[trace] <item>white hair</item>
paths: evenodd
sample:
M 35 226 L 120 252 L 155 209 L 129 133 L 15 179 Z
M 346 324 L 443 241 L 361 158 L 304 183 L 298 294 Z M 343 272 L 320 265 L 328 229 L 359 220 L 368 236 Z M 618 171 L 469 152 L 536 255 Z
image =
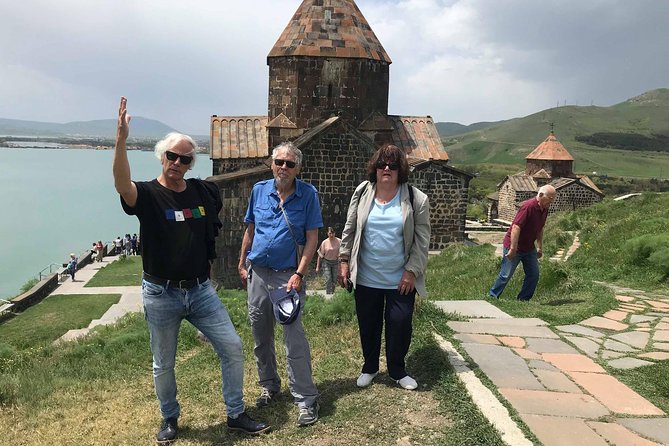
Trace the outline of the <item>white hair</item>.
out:
M 162 139 L 156 143 L 154 151 L 155 156 L 162 162 L 163 158 L 165 152 L 171 149 L 181 142 L 184 141 L 188 142 L 192 147 L 193 151 L 193 159 L 189 166 L 189 169 L 194 166 L 197 158 L 196 155 L 197 144 L 195 142 L 190 136 L 176 132 L 169 133 Z
M 302 163 L 303 155 L 300 149 L 299 149 L 291 142 L 283 142 L 274 148 L 272 152 L 272 159 L 276 159 L 276 156 L 279 151 L 284 149 L 289 151 L 295 156 L 296 164 L 301 165 Z
M 541 194 L 545 195 L 549 195 L 550 194 L 555 196 L 556 192 L 555 188 L 551 185 L 544 185 L 539 188 L 537 195 L 537 197 Z

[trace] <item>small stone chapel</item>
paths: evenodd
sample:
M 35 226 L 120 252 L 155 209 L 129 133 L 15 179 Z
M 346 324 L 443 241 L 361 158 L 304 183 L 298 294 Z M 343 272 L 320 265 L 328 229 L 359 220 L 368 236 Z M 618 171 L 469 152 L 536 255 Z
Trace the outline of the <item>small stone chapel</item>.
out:
M 526 171 L 505 177 L 497 186 L 497 191 L 489 196 L 488 221 L 500 220 L 511 222 L 521 204 L 526 200 L 536 195 L 540 187 L 546 184 L 554 185 L 557 193 L 556 198 L 549 208 L 549 214 L 559 211 L 565 211 L 590 206 L 602 200 L 604 195 L 591 179 L 584 175 L 576 175 L 573 171 L 573 163 L 574 159 L 568 151 L 558 140 L 552 129 L 547 138 L 532 151 L 526 158 Z
M 431 116 L 388 115 L 389 70 L 390 58 L 353 0 L 304 0 L 295 13 L 267 57 L 269 69 L 268 114 L 256 116 L 212 116 L 210 132 L 214 175 L 208 179 L 219 186 L 223 202 L 221 217 L 224 226 L 217 240 L 218 257 L 213 267 L 212 276 L 226 287 L 238 287 L 237 263 L 244 229 L 243 219 L 252 187 L 258 181 L 271 178 L 270 157 L 272 148 L 285 141 L 291 141 L 305 154 L 299 178 L 314 185 L 319 191 L 325 228 L 331 225 L 339 235 L 345 223 L 349 201 L 356 186 L 366 178 L 366 163 L 377 148 L 386 143 L 393 143 L 405 151 L 411 170 L 410 183 L 425 192 L 430 198 L 432 231 L 429 249 L 443 249 L 448 243 L 465 240 L 465 220 L 471 175 L 448 165 L 448 157 Z M 324 229 L 318 241 L 326 237 Z

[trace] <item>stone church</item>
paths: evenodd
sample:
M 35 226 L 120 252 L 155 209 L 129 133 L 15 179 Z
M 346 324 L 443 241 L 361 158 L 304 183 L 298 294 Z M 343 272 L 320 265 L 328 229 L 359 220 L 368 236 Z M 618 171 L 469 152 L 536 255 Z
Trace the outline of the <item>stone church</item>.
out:
M 522 202 L 536 195 L 539 188 L 547 183 L 554 186 L 557 193 L 556 198 L 549 209 L 549 213 L 574 209 L 590 206 L 602 200 L 604 195 L 588 176 L 573 174 L 573 157 L 558 140 L 552 130 L 548 137 L 531 152 L 526 158 L 526 171 L 505 177 L 497 186 L 497 192 L 488 196 L 491 202 L 488 211 L 488 221 L 500 220 L 511 222 Z
M 237 267 L 244 226 L 243 219 L 252 187 L 257 181 L 272 178 L 270 163 L 271 149 L 283 141 L 291 141 L 305 154 L 300 178 L 314 185 L 319 190 L 325 227 L 332 226 L 340 235 L 344 225 L 350 198 L 356 186 L 366 178 L 366 162 L 380 145 L 391 142 L 404 150 L 411 167 L 410 182 L 430 196 L 432 233 L 430 249 L 443 249 L 448 243 L 464 240 L 465 219 L 471 175 L 448 165 L 448 158 L 431 116 L 388 115 L 389 72 L 390 58 L 353 0 L 304 0 L 267 56 L 269 71 L 269 97 L 267 114 L 256 116 L 211 116 L 211 155 L 214 173 L 209 179 L 219 185 L 224 206 L 220 216 L 224 225 L 217 242 L 218 258 L 213 267 L 213 277 L 227 287 L 239 287 Z M 326 238 L 325 229 L 318 239 Z

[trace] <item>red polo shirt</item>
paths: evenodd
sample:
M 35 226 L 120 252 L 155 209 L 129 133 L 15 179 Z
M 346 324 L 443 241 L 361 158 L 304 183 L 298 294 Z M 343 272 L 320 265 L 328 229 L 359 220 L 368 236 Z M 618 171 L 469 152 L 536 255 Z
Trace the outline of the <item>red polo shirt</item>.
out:
M 514 218 L 512 225 L 506 232 L 503 242 L 505 248 L 510 249 L 511 237 L 511 231 L 514 224 L 520 227 L 520 232 L 517 250 L 519 252 L 529 252 L 536 248 L 534 243 L 545 224 L 548 213 L 548 207 L 542 210 L 536 197 L 528 200 L 523 203 Z

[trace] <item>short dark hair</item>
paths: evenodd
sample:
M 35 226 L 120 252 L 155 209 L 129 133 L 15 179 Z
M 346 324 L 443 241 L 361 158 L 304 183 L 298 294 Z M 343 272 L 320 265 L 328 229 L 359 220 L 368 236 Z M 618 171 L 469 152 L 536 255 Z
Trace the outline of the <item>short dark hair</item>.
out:
M 409 172 L 409 166 L 404 152 L 398 147 L 391 144 L 387 144 L 376 151 L 369 161 L 367 167 L 368 178 L 371 183 L 375 183 L 377 180 L 376 172 L 377 168 L 376 166 L 378 161 L 389 163 L 396 163 L 399 165 L 398 176 L 398 183 L 401 184 L 408 182 Z

